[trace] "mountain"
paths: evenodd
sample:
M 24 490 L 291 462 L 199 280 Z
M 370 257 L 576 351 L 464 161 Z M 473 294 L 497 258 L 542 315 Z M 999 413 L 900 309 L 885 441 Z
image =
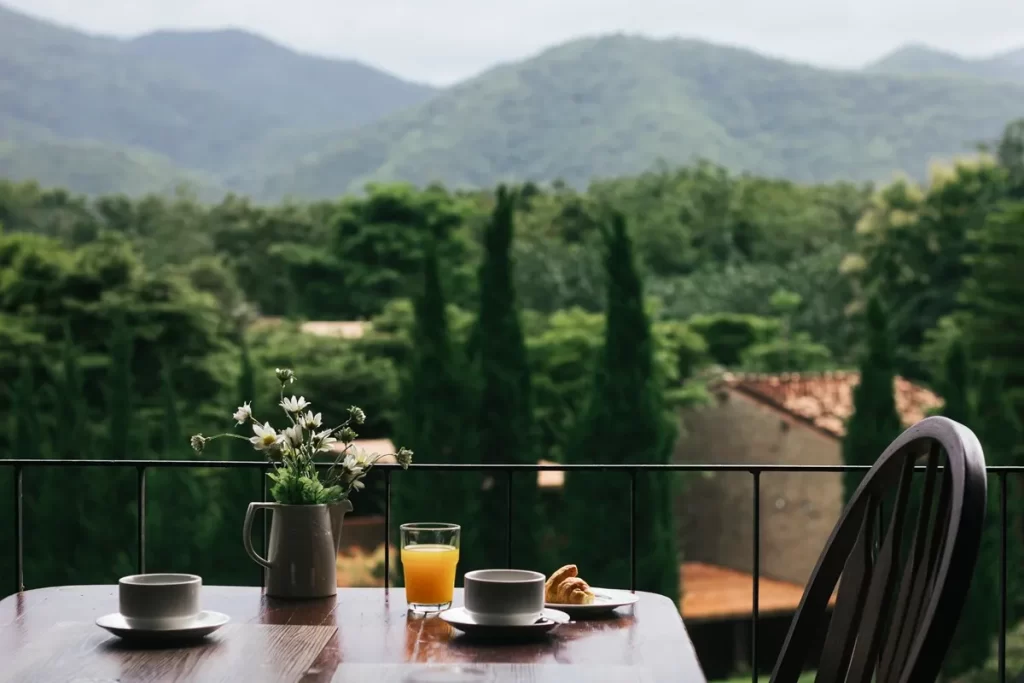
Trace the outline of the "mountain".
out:
M 443 182 L 452 186 L 487 186 L 499 181 L 561 179 L 580 186 L 593 179 L 644 172 L 660 161 L 679 165 L 702 157 L 737 170 L 801 180 L 888 180 L 897 170 L 922 177 L 932 159 L 973 152 L 976 143 L 994 140 L 1009 120 L 1024 116 L 1024 86 L 990 74 L 997 68 L 1024 71 L 1024 50 L 974 62 L 926 48 L 907 48 L 860 72 L 826 70 L 698 41 L 616 35 L 572 41 L 440 91 L 409 82 L 357 62 L 304 55 L 260 37 L 236 30 L 194 32 L 162 31 L 127 40 L 88 35 L 0 7 L 0 177 L 31 178 L 81 191 L 161 192 L 184 181 L 207 193 L 232 189 L 262 198 L 335 196 L 374 181 Z
M 346 127 L 370 122 L 429 98 L 435 91 L 430 87 L 405 81 L 355 61 L 344 61 L 300 54 L 261 37 L 237 30 L 182 32 L 163 31 L 146 35 L 133 40 L 127 46 L 130 53 L 151 62 L 173 64 L 195 78 L 199 78 L 237 105 L 271 114 L 280 128 L 299 128 Z
M 418 106 L 352 132 L 336 146 L 268 178 L 261 191 L 264 195 L 324 196 L 361 188 L 366 182 L 399 179 L 423 184 L 439 179 L 453 185 L 479 186 L 514 179 L 550 180 L 560 178 L 579 186 L 594 178 L 643 172 L 659 159 L 675 165 L 703 157 L 736 169 L 809 181 L 837 179 L 887 180 L 899 169 L 921 177 L 931 159 L 973 152 L 974 143 L 995 139 L 1007 121 L 1024 115 L 1024 87 L 976 80 L 826 70 L 764 57 L 749 51 L 688 40 L 658 40 L 619 35 L 571 42 L 519 63 L 503 66 L 449 89 Z
M 901 47 L 864 68 L 867 72 L 925 75 L 957 76 L 1024 83 L 1024 48 L 982 59 L 968 59 L 955 54 L 918 44 Z
M 148 193 L 170 194 L 181 186 L 188 186 L 200 199 L 215 200 L 224 195 L 225 189 L 212 177 L 196 172 L 186 172 L 176 167 L 166 159 L 146 151 L 86 141 L 82 142 L 51 139 L 19 142 L 0 140 L 0 176 L 20 180 L 43 179 L 46 185 L 69 188 L 88 194 L 117 194 L 138 195 Z
M 36 143 L 51 138 L 147 149 L 182 167 L 222 174 L 237 173 L 261 153 L 257 150 L 267 138 L 289 139 L 294 146 L 273 148 L 276 161 L 298 159 L 317 148 L 302 148 L 305 137 L 288 134 L 289 129 L 329 128 L 337 133 L 348 127 L 370 121 L 430 97 L 433 89 L 407 82 L 357 62 L 304 56 L 255 36 L 236 31 L 193 33 L 162 32 L 127 41 L 87 35 L 0 7 L 0 140 L 18 143 Z M 9 155 L 0 171 L 9 175 L 17 166 Z

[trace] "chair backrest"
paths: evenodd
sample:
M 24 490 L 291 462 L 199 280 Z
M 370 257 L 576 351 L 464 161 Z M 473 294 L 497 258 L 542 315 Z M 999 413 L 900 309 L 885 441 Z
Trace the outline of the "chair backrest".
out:
M 815 683 L 933 683 L 938 676 L 968 591 L 978 553 L 986 507 L 987 484 L 983 451 L 975 435 L 965 426 L 943 417 L 929 417 L 909 428 L 890 445 L 864 477 L 838 521 L 809 580 L 771 679 L 772 683 L 796 683 L 813 649 L 821 648 Z M 914 473 L 914 465 L 923 457 L 926 471 Z M 838 585 L 830 619 L 827 610 Z

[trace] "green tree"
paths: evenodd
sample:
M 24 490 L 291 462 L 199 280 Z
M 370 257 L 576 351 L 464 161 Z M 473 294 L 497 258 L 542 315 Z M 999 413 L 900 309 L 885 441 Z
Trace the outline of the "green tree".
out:
M 607 310 L 604 344 L 597 362 L 589 397 L 567 460 L 574 463 L 666 463 L 669 459 L 675 432 L 665 413 L 655 369 L 654 346 L 650 323 L 644 308 L 642 284 L 635 265 L 631 241 L 622 215 L 615 213 L 606 236 Z M 610 503 L 628 499 L 623 491 L 629 480 L 604 473 L 574 473 L 567 477 L 565 489 L 567 552 L 587 580 L 603 586 L 629 586 L 629 513 L 623 506 Z M 635 541 L 640 549 L 636 580 L 637 588 L 657 592 L 679 600 L 679 563 L 672 517 L 672 479 L 664 474 L 637 474 Z
M 534 464 L 538 461 L 537 437 L 532 410 L 530 372 L 516 301 L 510 257 L 514 229 L 515 193 L 498 187 L 496 208 L 484 234 L 485 256 L 479 272 L 479 309 L 476 327 L 471 341 L 472 353 L 480 387 L 477 403 L 479 411 L 478 430 L 478 448 L 482 462 Z M 515 507 L 508 533 L 513 533 L 513 554 L 515 565 L 523 567 L 547 566 L 540 561 L 542 530 L 536 475 L 519 475 L 511 484 Z M 466 537 L 482 550 L 487 566 L 502 566 L 505 561 L 505 546 L 494 528 L 475 527 Z M 509 480 L 503 478 L 480 492 L 480 515 L 494 524 L 505 518 L 505 496 Z
M 992 608 L 998 603 L 999 542 L 998 496 L 989 495 L 987 515 L 978 556 L 966 603 L 963 608 L 951 648 L 945 660 L 945 669 L 950 675 L 955 676 L 982 666 L 988 658 L 999 626 L 997 611 Z M 940 388 L 944 403 L 942 410 L 943 415 L 972 429 L 979 422 L 971 400 L 972 392 L 969 364 L 964 343 L 958 339 L 949 347 Z
M 986 359 L 990 370 L 1000 376 L 1006 398 L 1019 421 L 1024 421 L 1024 361 L 1020 356 L 1021 322 L 1024 317 L 1024 280 L 1020 276 L 1020 264 L 1024 259 L 1024 202 L 1006 203 L 970 235 L 977 251 L 971 259 L 972 275 L 964 284 L 960 298 L 966 309 L 964 328 L 968 342 L 977 357 Z
M 444 463 L 477 462 L 478 458 L 473 445 L 472 430 L 466 427 L 474 422 L 467 391 L 465 363 L 451 342 L 443 289 L 441 284 L 437 251 L 433 243 L 428 243 L 422 265 L 422 295 L 415 300 L 415 317 L 411 358 L 403 382 L 399 415 L 396 426 L 396 443 L 408 444 L 414 452 L 416 463 Z M 494 520 L 481 520 L 476 509 L 481 478 L 470 474 L 410 470 L 394 475 L 393 521 L 396 525 L 409 522 L 442 521 L 460 524 L 466 530 L 483 525 L 490 527 Z M 468 543 L 461 548 L 460 573 L 479 566 L 481 549 Z
M 870 301 L 867 311 L 866 350 L 860 365 L 860 380 L 853 393 L 853 404 L 854 412 L 847 424 L 842 449 L 844 463 L 848 465 L 872 465 L 903 429 L 896 408 L 894 394 L 894 375 L 892 348 L 886 315 L 879 300 L 875 298 Z M 844 500 L 849 501 L 863 477 L 862 472 L 846 472 L 844 476 Z
M 1001 377 L 987 368 L 981 373 L 976 398 L 976 421 L 971 427 L 976 433 L 982 445 L 987 465 L 1021 465 L 1024 461 L 1024 449 L 1020 446 L 1024 440 L 1024 429 L 1006 400 Z M 1024 480 L 1019 476 L 1005 475 L 1007 488 L 1007 560 L 1009 623 L 1016 623 L 1024 611 L 1024 585 L 1013 568 L 1020 567 L 1024 557 Z M 987 527 L 998 526 L 1000 517 L 1001 495 L 997 479 L 993 478 L 989 485 Z
M 117 460 L 123 460 L 132 458 L 133 424 L 133 387 L 132 366 L 134 335 L 131 327 L 127 324 L 123 312 L 116 312 L 113 322 L 110 346 L 110 367 L 107 388 L 107 411 L 109 416 L 108 443 L 108 451 L 106 457 Z

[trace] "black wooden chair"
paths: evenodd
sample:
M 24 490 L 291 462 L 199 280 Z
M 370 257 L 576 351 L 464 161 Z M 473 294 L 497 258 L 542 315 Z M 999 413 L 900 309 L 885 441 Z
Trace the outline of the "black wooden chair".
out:
M 815 683 L 934 683 L 938 676 L 968 592 L 978 553 L 986 507 L 986 475 L 983 451 L 975 435 L 965 426 L 943 417 L 929 417 L 912 426 L 893 442 L 864 477 L 832 533 L 809 580 L 771 679 L 772 683 L 795 683 L 812 654 L 819 654 Z M 829 619 L 829 603 L 838 584 L 838 593 Z M 914 464 L 926 464 L 926 471 L 914 473 Z

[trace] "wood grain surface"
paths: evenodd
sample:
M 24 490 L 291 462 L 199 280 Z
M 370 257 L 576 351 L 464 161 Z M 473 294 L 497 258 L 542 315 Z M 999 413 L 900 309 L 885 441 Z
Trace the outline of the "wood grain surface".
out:
M 265 597 L 258 588 L 205 586 L 202 593 L 203 607 L 230 615 L 232 622 L 198 645 L 143 648 L 128 645 L 93 624 L 97 617 L 117 610 L 116 586 L 68 586 L 33 590 L 5 598 L 0 604 L 0 681 L 94 682 L 211 681 L 268 682 L 272 681 L 410 683 L 593 681 L 704 683 L 704 678 L 677 609 L 666 597 L 642 593 L 634 608 L 623 608 L 609 618 L 568 623 L 542 639 L 516 643 L 492 643 L 470 640 L 436 617 L 420 618 L 407 614 L 403 590 L 341 588 L 336 598 L 288 602 Z M 454 604 L 462 604 L 459 590 Z

